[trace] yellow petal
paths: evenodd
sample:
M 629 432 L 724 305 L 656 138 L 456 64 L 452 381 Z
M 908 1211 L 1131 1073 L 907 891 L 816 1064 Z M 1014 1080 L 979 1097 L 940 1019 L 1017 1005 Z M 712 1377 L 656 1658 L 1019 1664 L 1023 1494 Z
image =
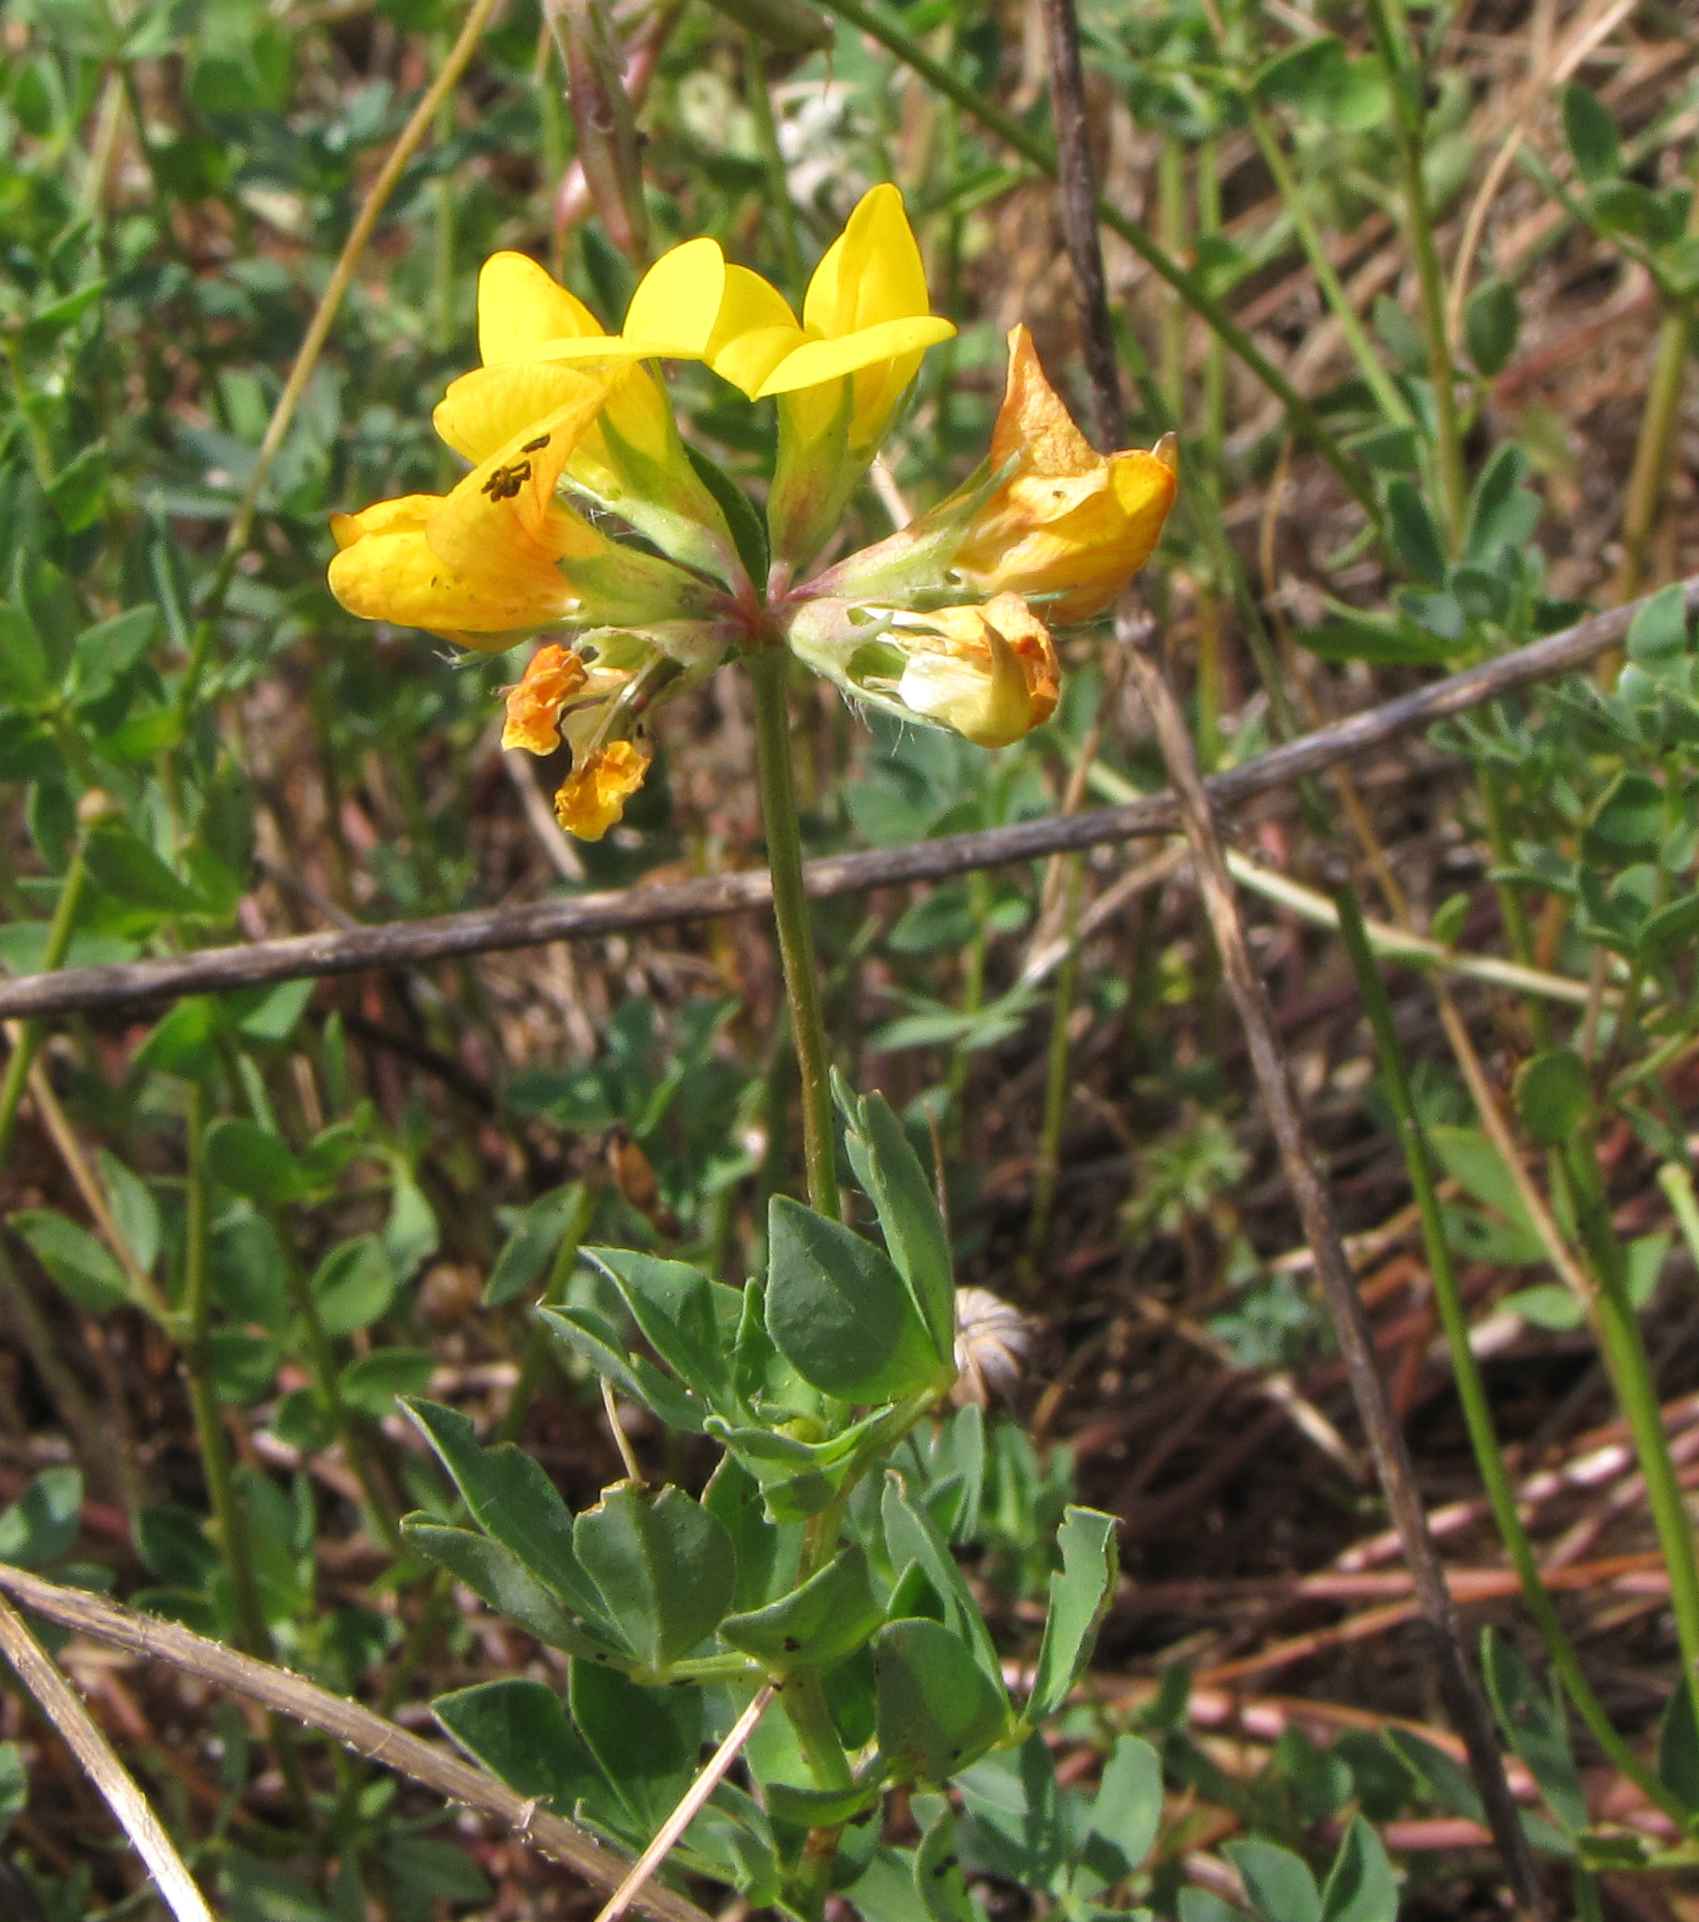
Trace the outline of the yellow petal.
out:
M 1004 593 L 979 606 L 944 608 L 898 621 L 892 632 L 910 652 L 898 686 L 898 697 L 913 710 L 953 729 L 975 744 L 990 748 L 1013 744 L 1051 716 L 1059 694 L 1059 669 L 1051 636 L 1018 595 Z M 914 637 L 915 630 L 930 631 L 931 641 Z
M 341 548 L 329 565 L 329 586 L 341 605 L 358 617 L 422 628 L 477 648 L 504 650 L 515 633 L 542 626 L 561 617 L 574 603 L 569 584 L 552 563 L 538 561 L 520 568 L 463 571 L 448 565 L 432 548 L 421 525 L 443 506 L 439 497 L 413 496 L 378 504 L 359 515 L 336 517 L 332 528 Z
M 929 300 L 922 260 L 897 187 L 884 182 L 866 193 L 814 272 L 805 298 L 804 322 L 810 333 L 826 336 L 845 334 L 879 322 L 928 313 Z
M 700 358 L 706 350 L 722 305 L 727 269 L 718 243 L 706 237 L 682 243 L 661 256 L 642 278 L 632 296 L 622 331 L 623 341 L 645 357 Z
M 735 265 L 726 266 L 723 300 L 704 354 L 711 368 L 753 398 L 772 369 L 806 338 L 783 296 L 762 277 Z
M 561 746 L 560 715 L 564 704 L 585 685 L 588 676 L 583 662 L 576 653 L 555 643 L 541 648 L 530 661 L 519 683 L 507 690 L 506 717 L 501 743 L 504 750 L 522 749 L 540 757 L 552 754 Z
M 603 541 L 588 524 L 555 503 L 555 485 L 585 430 L 593 423 L 606 389 L 589 383 L 566 407 L 532 422 L 474 468 L 431 513 L 425 529 L 432 549 L 456 572 L 471 576 L 509 569 L 520 577 L 552 565 L 565 556 L 598 552 Z
M 1042 598 L 1046 617 L 1059 624 L 1087 620 L 1107 609 L 1153 550 L 1177 491 L 1178 447 L 1100 455 L 1085 438 L 1046 379 L 1024 327 L 1011 332 L 1008 384 L 992 437 L 992 465 L 1017 464 L 1015 473 L 974 516 L 953 563 L 958 578 L 981 593 L 1004 590 Z
M 1078 474 L 1090 471 L 1102 458 L 1085 438 L 1047 380 L 1026 326 L 1017 324 L 1008 337 L 1010 356 L 1005 396 L 993 429 L 990 458 L 993 468 L 1002 466 L 1011 456 L 1020 455 L 1024 469 L 1041 474 Z
M 929 315 L 883 321 L 840 337 L 806 341 L 787 354 L 761 384 L 756 399 L 815 386 L 884 362 L 917 355 L 924 349 L 954 335 L 956 329 L 949 321 Z
M 596 425 L 586 437 L 586 450 L 593 443 L 600 445 L 603 424 L 623 442 L 661 465 L 680 457 L 670 401 L 663 383 L 647 369 L 636 365 L 615 381 L 608 401 Z M 576 459 L 570 471 L 575 477 L 579 471 Z
M 432 415 L 437 434 L 454 450 L 472 463 L 482 462 L 520 435 L 522 429 L 546 417 L 558 415 L 579 398 L 599 398 L 608 391 L 608 376 L 573 366 L 534 361 L 487 366 L 454 379 Z
M 360 540 L 377 534 L 405 531 L 422 531 L 429 514 L 441 500 L 440 496 L 416 494 L 378 502 L 356 514 L 334 513 L 330 516 L 331 529 L 339 549 L 346 549 Z
M 515 252 L 500 252 L 487 259 L 480 273 L 478 289 L 478 325 L 480 356 L 487 367 L 526 359 L 538 345 L 557 338 L 602 337 L 606 332 L 589 309 L 535 262 Z
M 562 827 L 582 840 L 597 841 L 622 817 L 626 801 L 641 786 L 652 758 L 649 750 L 633 741 L 616 741 L 591 753 L 582 769 L 575 769 L 555 795 L 556 819 Z

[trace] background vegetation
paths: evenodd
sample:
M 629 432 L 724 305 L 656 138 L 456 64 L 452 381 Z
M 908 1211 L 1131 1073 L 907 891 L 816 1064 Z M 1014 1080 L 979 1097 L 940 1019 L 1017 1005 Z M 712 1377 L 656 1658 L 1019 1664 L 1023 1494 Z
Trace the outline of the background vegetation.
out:
M 1086 1 L 1081 21 L 1113 310 L 1139 445 L 1181 432 L 1183 494 L 1142 589 L 1207 772 L 1631 602 L 1584 668 L 1244 802 L 1222 823 L 1281 1045 L 1315 1134 L 1471 1648 L 1492 1628 L 1485 1673 L 1547 1894 L 1561 1912 L 1647 1918 L 1691 1914 L 1699 1593 L 1683 1495 L 1699 1460 L 1693 1278 L 1699 687 L 1692 636 L 1691 304 L 1699 281 L 1699 53 L 1684 8 L 1544 0 L 1414 8 Z M 564 842 L 532 773 L 496 748 L 497 692 L 520 668 L 349 620 L 324 588 L 328 512 L 450 480 L 429 407 L 471 356 L 477 266 L 501 246 L 545 259 L 612 322 L 632 276 L 593 218 L 548 31 L 525 4 L 479 19 L 433 0 L 18 0 L 1 29 L 0 967 L 17 976 L 732 872 L 762 859 L 745 689 L 727 674 L 662 716 L 663 752 L 624 826 L 595 847 Z M 450 1498 L 396 1395 L 423 1392 L 533 1455 L 576 1510 L 621 1471 L 595 1387 L 536 1332 L 531 1303 L 619 1311 L 577 1249 L 608 1241 L 694 1261 L 730 1281 L 761 1270 L 768 1198 L 797 1186 L 799 1146 L 781 988 L 764 918 L 727 918 L 38 1018 L 9 1002 L 0 1096 L 0 1558 L 172 1618 L 428 1732 L 432 1697 L 498 1676 L 559 1677 L 556 1658 L 403 1546 L 398 1517 Z M 838 1065 L 934 1144 L 961 1281 L 1028 1310 L 1039 1334 L 1008 1414 L 950 1429 L 977 1500 L 956 1512 L 958 1553 L 1012 1673 L 1032 1661 L 1064 1502 L 1118 1516 L 1125 1575 L 1042 1776 L 995 1757 L 961 1786 L 954 1848 L 987 1911 L 1340 1918 L 1408 1916 L 1506 1913 L 1506 1868 L 1488 1843 L 1181 845 L 1121 840 L 1065 863 L 1024 861 L 852 893 L 818 910 L 822 978 Z M 1059 237 L 1043 23 L 1017 4 L 833 5 L 824 48 L 777 10 L 619 5 L 656 246 L 708 232 L 791 294 L 868 182 L 900 184 L 957 341 L 934 352 L 852 532 L 873 539 L 978 461 L 1001 388 L 1005 329 L 1026 320 L 1057 383 L 1081 393 L 1079 294 Z M 77 1640 L 59 1652 L 223 1915 L 237 1920 L 579 1914 L 591 1895 L 527 1842 L 169 1666 Z M 999 754 L 863 721 L 820 687 L 797 706 L 808 852 L 881 849 L 1135 799 L 1165 778 L 1106 624 L 1071 636 L 1057 722 Z M 59 1921 L 162 1911 L 79 1768 L 15 1689 L 0 1699 L 1 1906 Z M 761 417 L 688 368 L 672 384 L 697 438 L 733 473 L 762 470 Z M 1114 1789 L 1142 1843 L 1089 1887 L 1068 1874 Z M 452 78 L 392 181 L 380 174 L 433 77 Z M 1129 1734 L 1160 1753 L 1161 1796 L 1114 1773 Z M 941 1806 L 896 1798 L 886 1838 L 908 1849 Z M 926 1912 L 877 1877 L 854 1900 L 874 1917 Z M 1371 920 L 1353 961 L 1333 891 L 1350 884 Z

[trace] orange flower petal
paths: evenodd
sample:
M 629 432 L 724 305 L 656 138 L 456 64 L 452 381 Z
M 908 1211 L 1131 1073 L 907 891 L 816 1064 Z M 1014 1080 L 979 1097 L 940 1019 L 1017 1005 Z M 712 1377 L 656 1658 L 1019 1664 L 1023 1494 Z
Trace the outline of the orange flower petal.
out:
M 593 752 L 581 768 L 576 768 L 555 794 L 555 815 L 561 827 L 581 840 L 597 841 L 622 818 L 626 801 L 641 787 L 652 758 L 650 750 L 632 741 L 615 741 Z

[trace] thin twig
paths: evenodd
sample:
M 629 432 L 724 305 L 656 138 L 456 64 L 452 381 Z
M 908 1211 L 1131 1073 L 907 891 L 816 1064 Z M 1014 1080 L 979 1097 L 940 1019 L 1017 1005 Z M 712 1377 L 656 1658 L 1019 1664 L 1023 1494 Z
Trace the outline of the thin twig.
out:
M 326 931 L 160 959 L 31 975 L 0 984 L 0 1017 L 20 1018 L 108 1008 L 293 979 L 412 966 L 438 960 L 766 910 L 771 888 L 764 872 L 747 872 L 341 931 Z M 1293 740 L 1204 783 L 1213 808 L 1231 807 L 1325 769 L 1374 753 L 1412 732 L 1579 668 L 1620 643 L 1640 605 L 1639 601 L 1592 617 L 1551 636 Z M 811 899 L 830 899 L 1175 831 L 1181 824 L 1179 802 L 1169 792 L 1120 807 L 810 862 L 804 872 Z M 1684 581 L 1688 614 L 1699 614 L 1699 574 Z
M 776 1692 L 774 1684 L 767 1683 L 756 1694 L 631 1869 L 624 1881 L 599 1912 L 594 1922 L 619 1922 L 741 1752 Z
M 0 1650 L 44 1714 L 58 1731 L 104 1799 L 150 1871 L 159 1895 L 180 1922 L 213 1922 L 213 1914 L 152 1807 L 74 1691 L 13 1608 L 0 1599 Z
M 1458 1617 L 1423 1509 L 1410 1457 L 1378 1368 L 1371 1330 L 1280 1047 L 1264 983 L 1251 958 L 1233 886 L 1185 718 L 1149 644 L 1150 624 L 1124 604 L 1116 620 L 1116 637 L 1128 650 L 1130 671 L 1151 719 L 1180 810 L 1226 982 L 1245 1033 L 1248 1053 L 1293 1201 L 1311 1246 L 1354 1398 L 1392 1519 L 1398 1529 L 1450 1712 L 1467 1747 L 1472 1773 L 1519 1905 L 1535 1916 L 1546 1913 L 1531 1854 L 1503 1768 L 1487 1704 L 1463 1650 Z M 1111 350 L 1088 355 L 1088 365 L 1107 374 L 1092 384 L 1099 436 L 1110 447 L 1122 445 L 1125 421 L 1103 282 L 1092 159 L 1088 146 L 1077 20 L 1072 0 L 1044 0 L 1062 192 L 1062 223 L 1082 297 L 1086 330 Z
M 172 1623 L 128 1611 L 88 1593 L 54 1584 L 26 1571 L 0 1563 L 0 1587 L 31 1611 L 97 1639 L 197 1675 L 212 1686 L 292 1717 L 455 1803 L 464 1804 L 506 1824 L 514 1836 L 576 1872 L 595 1887 L 611 1891 L 621 1883 L 630 1864 L 572 1823 L 544 1810 L 479 1768 L 359 1705 L 281 1668 L 244 1655 Z M 635 1905 L 656 1922 L 710 1922 L 704 1912 L 670 1890 L 652 1886 L 641 1892 Z

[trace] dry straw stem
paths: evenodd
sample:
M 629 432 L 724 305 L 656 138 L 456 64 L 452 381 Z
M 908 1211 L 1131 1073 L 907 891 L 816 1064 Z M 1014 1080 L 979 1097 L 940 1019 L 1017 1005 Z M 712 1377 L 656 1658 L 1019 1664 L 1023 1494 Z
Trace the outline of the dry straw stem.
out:
M 137 1614 L 81 1591 L 61 1586 L 16 1567 L 0 1564 L 0 1588 L 33 1612 L 95 1639 L 196 1675 L 214 1687 L 293 1718 L 453 1802 L 464 1805 L 505 1824 L 513 1835 L 602 1890 L 613 1892 L 625 1879 L 631 1864 L 567 1820 L 542 1810 L 490 1775 L 365 1708 L 278 1667 L 244 1655 L 169 1622 Z M 634 1906 L 654 1922 L 710 1922 L 703 1911 L 670 1890 L 649 1885 L 636 1896 Z
M 179 1922 L 213 1922 L 213 1914 L 154 1811 L 93 1720 L 84 1704 L 37 1642 L 17 1612 L 0 1599 L 0 1651 L 99 1790 L 152 1875 L 157 1892 Z
M 595 1922 L 617 1922 L 625 1915 L 739 1755 L 777 1692 L 775 1684 L 767 1683 L 755 1695 L 631 1869 L 625 1879 L 596 1916 Z
M 31 975 L 0 983 L 0 1018 L 24 1018 L 95 1010 L 295 979 L 412 966 L 472 954 L 516 949 L 766 910 L 772 897 L 766 873 L 752 871 L 678 883 L 588 894 L 515 908 L 499 908 L 210 949 L 184 956 Z M 1328 768 L 1367 756 L 1429 725 L 1572 671 L 1621 643 L 1640 604 L 1632 603 L 1293 740 L 1203 783 L 1212 808 L 1224 810 Z M 829 899 L 1173 832 L 1181 826 L 1180 801 L 1169 791 L 1120 807 L 810 862 L 804 871 L 810 898 Z M 1684 581 L 1688 615 L 1699 614 L 1699 574 Z
M 1280 1047 L 1264 985 L 1251 958 L 1234 891 L 1185 718 L 1149 645 L 1149 625 L 1124 604 L 1116 619 L 1116 636 L 1128 650 L 1131 676 L 1148 710 L 1178 804 L 1227 984 L 1245 1033 L 1251 1064 L 1306 1239 L 1311 1246 L 1354 1398 L 1392 1519 L 1398 1528 L 1443 1695 L 1468 1751 L 1470 1767 L 1518 1905 L 1534 1917 L 1547 1914 L 1527 1839 L 1506 1778 L 1486 1700 L 1464 1654 L 1458 1617 L 1423 1509 L 1410 1456 L 1381 1377 L 1364 1308 Z M 1089 351 L 1099 436 L 1111 447 L 1124 444 L 1125 422 L 1103 274 L 1093 165 L 1089 148 L 1077 19 L 1072 0 L 1043 0 L 1058 146 L 1062 224 L 1082 298 Z

